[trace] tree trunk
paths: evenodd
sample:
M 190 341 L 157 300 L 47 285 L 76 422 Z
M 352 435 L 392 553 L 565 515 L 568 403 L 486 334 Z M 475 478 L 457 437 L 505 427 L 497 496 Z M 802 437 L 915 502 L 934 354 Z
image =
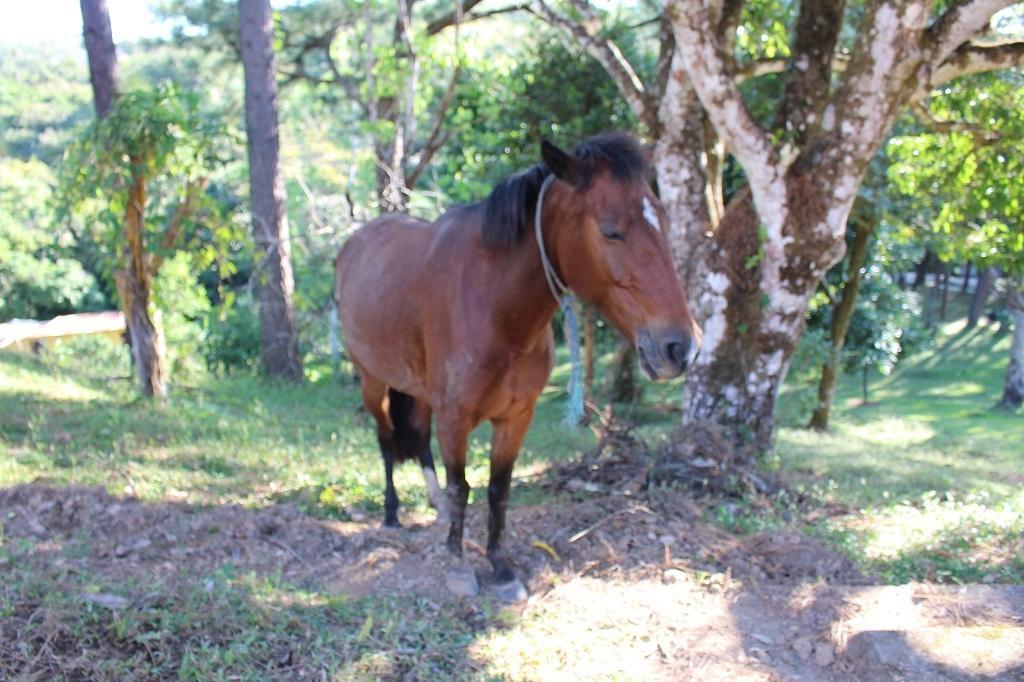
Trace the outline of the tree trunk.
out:
M 912 288 L 917 291 L 925 282 L 932 259 L 932 253 L 927 249 L 920 262 L 915 266 L 915 279 Z
M 964 295 L 967 291 L 969 285 L 969 281 L 972 273 L 973 267 L 973 263 L 970 261 L 966 261 L 963 271 L 963 279 L 961 284 L 960 293 Z
M 997 268 L 988 267 L 979 269 L 977 286 L 971 300 L 968 317 L 967 326 L 968 329 L 973 328 L 977 325 L 984 311 L 998 276 L 998 272 Z
M 738 451 L 739 460 L 750 460 L 771 449 L 776 399 L 803 330 L 806 307 L 825 271 L 842 257 L 846 241 L 826 239 L 820 226 L 830 220 L 843 220 L 838 231 L 829 224 L 827 234 L 843 235 L 852 195 L 845 206 L 831 206 L 825 201 L 843 194 L 817 187 L 818 178 L 806 169 L 794 168 L 781 180 L 774 180 L 777 205 L 761 212 L 775 216 L 778 230 L 784 225 L 789 237 L 784 249 L 772 244 L 755 209 L 751 191 L 743 190 L 732 200 L 691 281 L 698 284 L 691 292 L 704 331 L 701 351 L 686 379 L 683 402 L 684 420 L 688 427 L 705 424 L 726 435 Z
M 167 393 L 166 347 L 162 331 L 152 315 L 151 306 L 152 279 L 147 262 L 144 241 L 144 217 L 147 198 L 145 177 L 133 172 L 133 180 L 130 190 L 130 197 L 125 216 L 125 237 L 127 268 L 114 274 L 127 327 L 132 356 L 141 394 L 146 397 L 164 398 Z M 137 160 L 131 159 L 133 166 L 137 165 Z
M 636 402 L 640 397 L 641 389 L 637 375 L 637 357 L 635 347 L 627 341 L 622 340 L 615 354 L 611 369 L 612 373 L 612 381 L 611 400 L 614 402 L 631 404 Z
M 110 19 L 106 0 L 79 0 L 83 22 L 83 35 L 88 58 L 95 110 L 98 118 L 105 118 L 109 112 L 117 92 L 116 74 L 117 60 L 116 51 L 112 36 Z
M 299 381 L 303 376 L 293 315 L 292 298 L 294 286 L 291 259 L 289 230 L 284 207 L 285 194 L 279 159 L 279 132 L 276 102 L 277 94 L 273 48 L 273 26 L 269 0 L 239 0 L 239 30 L 242 60 L 245 73 L 245 100 L 251 203 L 254 236 L 263 258 L 256 270 L 260 292 L 260 311 L 262 356 L 265 372 L 270 376 Z
M 583 326 L 584 398 L 589 401 L 593 401 L 593 386 L 595 370 L 595 307 L 583 302 L 582 307 Z
M 942 286 L 940 310 L 939 320 L 945 323 L 948 309 L 949 287 L 950 267 L 949 263 L 943 263 L 941 273 Z
M 998 406 L 1008 409 L 1018 409 L 1024 402 L 1024 281 L 1019 279 L 1009 285 L 1007 293 L 1007 305 L 1013 324 L 1013 335 L 1009 362 L 1002 396 Z
M 822 373 L 818 389 L 818 401 L 810 419 L 809 428 L 825 432 L 828 428 L 831 407 L 834 397 L 839 359 L 842 353 L 848 328 L 853 315 L 861 281 L 861 271 L 868 254 L 868 246 L 876 224 L 873 216 L 855 215 L 854 223 L 855 235 L 849 251 L 846 283 L 843 287 L 840 299 L 833 308 L 830 329 L 830 348 L 828 357 L 822 368 Z

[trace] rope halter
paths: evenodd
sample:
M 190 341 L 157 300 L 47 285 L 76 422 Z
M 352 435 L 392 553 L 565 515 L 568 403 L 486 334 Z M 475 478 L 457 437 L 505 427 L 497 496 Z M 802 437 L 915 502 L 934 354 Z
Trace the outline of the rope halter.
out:
M 542 231 L 542 211 L 544 198 L 548 189 L 556 179 L 553 173 L 546 177 L 540 189 L 535 210 L 535 230 L 537 243 L 545 277 L 552 295 L 557 302 L 561 303 L 563 297 L 569 294 L 569 288 L 559 277 L 555 271 L 545 250 Z

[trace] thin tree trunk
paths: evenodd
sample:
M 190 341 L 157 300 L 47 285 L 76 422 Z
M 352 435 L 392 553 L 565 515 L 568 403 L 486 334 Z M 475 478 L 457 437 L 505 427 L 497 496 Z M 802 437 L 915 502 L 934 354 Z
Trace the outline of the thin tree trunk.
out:
M 843 287 L 840 299 L 833 309 L 830 330 L 830 348 L 828 358 L 823 365 L 818 390 L 818 401 L 810 419 L 809 428 L 824 432 L 828 427 L 831 407 L 834 397 L 839 359 L 842 353 L 848 328 L 853 315 L 861 281 L 861 271 L 868 254 L 868 246 L 876 224 L 872 216 L 858 216 L 854 222 L 855 234 L 849 251 L 846 283 Z
M 583 346 L 584 356 L 584 392 L 585 400 L 593 400 L 593 386 L 595 370 L 595 308 L 591 305 L 583 303 L 583 324 L 584 342 Z
M 1010 284 L 1007 294 L 1007 305 L 1013 324 L 1013 335 L 1010 353 L 1010 357 L 1002 395 L 999 406 L 1008 409 L 1018 409 L 1024 402 L 1024 281 L 1019 280 Z
M 949 289 L 950 265 L 944 262 L 941 274 L 942 282 L 942 288 L 940 312 L 940 321 L 945 322 L 946 320 L 948 307 Z
M 972 273 L 973 265 L 972 261 L 967 261 L 964 267 L 963 272 L 963 278 L 960 290 L 960 294 L 966 294 L 968 287 L 970 278 Z
M 105 118 L 109 112 L 117 92 L 116 72 L 117 68 L 117 57 L 112 35 L 110 19 L 106 0 L 79 0 L 83 22 L 83 35 L 88 58 L 95 110 L 98 118 Z
M 637 366 L 638 362 L 635 347 L 626 340 L 622 340 L 615 354 L 612 367 L 612 382 L 611 401 L 631 404 L 636 402 L 639 398 L 641 390 L 637 375 Z
M 915 268 L 915 279 L 912 288 L 915 290 L 919 289 L 925 282 L 932 258 L 932 254 L 927 249 L 922 259 Z
M 141 394 L 146 397 L 164 398 L 167 393 L 166 347 L 162 331 L 152 315 L 151 306 L 152 277 L 147 262 L 144 240 L 144 221 L 146 201 L 146 178 L 137 172 L 133 172 L 133 180 L 130 190 L 130 197 L 125 216 L 125 239 L 127 267 L 115 274 L 115 278 L 128 331 L 133 360 Z M 131 159 L 133 166 L 137 165 L 137 160 Z
M 113 274 L 126 324 L 128 341 L 141 394 L 146 397 L 165 398 L 167 391 L 166 345 L 160 326 L 153 318 L 151 308 L 152 275 L 146 256 L 144 238 L 146 195 L 146 179 L 141 170 L 139 159 L 131 158 L 133 174 L 124 221 L 126 267 Z M 104 118 L 109 114 L 117 94 L 117 58 L 106 0 L 80 0 L 83 23 L 83 34 L 89 63 L 95 110 L 99 119 Z
M 293 314 L 292 297 L 294 288 L 289 230 L 284 207 L 285 191 L 280 169 L 279 128 L 276 102 L 277 96 L 273 48 L 273 26 L 269 0 L 239 0 L 239 30 L 242 60 L 245 73 L 245 99 L 251 203 L 254 236 L 263 258 L 257 269 L 259 280 L 262 359 L 265 371 L 269 376 L 301 381 L 303 375 Z
M 998 271 L 996 268 L 988 267 L 979 269 L 977 286 L 971 300 L 968 317 L 967 326 L 968 329 L 975 327 L 983 314 L 989 298 L 993 289 L 998 276 Z

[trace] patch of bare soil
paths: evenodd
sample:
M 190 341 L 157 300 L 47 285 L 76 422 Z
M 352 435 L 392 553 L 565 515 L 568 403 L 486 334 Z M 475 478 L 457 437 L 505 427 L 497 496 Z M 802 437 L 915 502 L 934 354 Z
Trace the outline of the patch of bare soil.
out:
M 650 486 L 650 459 L 626 442 L 554 473 L 547 484 L 561 491 L 550 504 L 511 507 L 507 545 L 532 596 L 518 607 L 518 625 L 486 634 L 471 652 L 482 666 L 499 659 L 505 672 L 515 678 L 735 679 L 892 680 L 1024 679 L 1024 589 L 1014 586 L 873 586 L 844 558 L 817 541 L 797 533 L 777 531 L 744 536 L 733 535 L 705 521 L 703 510 L 687 491 Z M 419 593 L 442 605 L 458 602 L 444 590 L 444 531 L 426 518 L 403 517 L 405 528 L 383 530 L 376 519 L 363 523 L 315 520 L 288 503 L 255 510 L 234 506 L 205 507 L 113 497 L 100 488 L 25 485 L 0 491 L 0 516 L 7 545 L 28 542 L 35 548 L 24 560 L 38 562 L 40 570 L 72 572 L 125 583 L 181 580 L 182 573 L 197 578 L 230 562 L 236 571 L 278 576 L 294 584 L 353 594 Z M 467 518 L 467 556 L 477 569 L 487 598 L 488 566 L 481 549 L 486 533 L 486 504 L 473 504 Z M 0 619 L 0 656 L 30 613 L 14 612 Z M 116 599 L 107 608 L 132 608 L 130 598 L 83 594 L 89 600 Z

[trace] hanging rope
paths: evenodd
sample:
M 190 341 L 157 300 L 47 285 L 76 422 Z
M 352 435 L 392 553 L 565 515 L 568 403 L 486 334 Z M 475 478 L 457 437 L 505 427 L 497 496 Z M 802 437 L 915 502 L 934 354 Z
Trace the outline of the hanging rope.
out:
M 545 277 L 552 295 L 558 303 L 563 315 L 563 331 L 569 351 L 571 369 L 568 390 L 568 403 L 564 422 L 567 426 L 576 427 L 581 423 L 584 415 L 583 374 L 580 346 L 579 323 L 576 315 L 571 292 L 555 271 L 548 257 L 544 246 L 541 221 L 543 202 L 546 192 L 556 178 L 552 173 L 544 181 L 539 192 L 535 212 L 535 230 L 537 243 Z

